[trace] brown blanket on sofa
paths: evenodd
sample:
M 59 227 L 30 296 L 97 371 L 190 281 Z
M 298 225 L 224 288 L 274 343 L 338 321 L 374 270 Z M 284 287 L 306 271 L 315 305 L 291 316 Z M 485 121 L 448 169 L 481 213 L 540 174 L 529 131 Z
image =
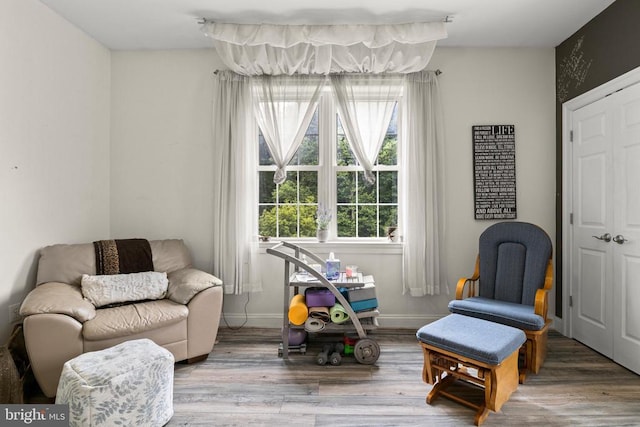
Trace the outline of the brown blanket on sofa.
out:
M 150 245 L 147 239 L 120 239 L 118 240 L 103 240 L 93 242 L 95 251 L 96 263 L 96 274 L 101 275 L 124 274 L 149 271 L 154 271 L 153 259 Z

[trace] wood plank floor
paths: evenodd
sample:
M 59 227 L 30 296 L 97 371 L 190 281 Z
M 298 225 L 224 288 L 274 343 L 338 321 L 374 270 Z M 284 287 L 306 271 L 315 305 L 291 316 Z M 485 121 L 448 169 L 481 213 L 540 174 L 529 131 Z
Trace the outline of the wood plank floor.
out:
M 288 361 L 278 357 L 279 331 L 274 329 L 221 329 L 218 336 L 219 341 L 206 361 L 193 365 L 177 364 L 175 370 L 174 403 L 175 414 L 168 426 L 282 426 L 456 426 L 473 425 L 474 411 L 446 399 L 438 399 L 431 405 L 425 404 L 425 396 L 432 387 L 421 380 L 423 357 L 412 330 L 379 330 L 370 335 L 381 345 L 381 355 L 375 366 L 359 365 L 352 356 L 344 358 L 341 366 L 317 366 L 314 359 L 328 336 L 320 335 L 310 345 L 306 355 L 292 353 Z M 539 374 L 530 376 L 498 413 L 491 413 L 483 426 L 640 426 L 640 377 L 575 341 L 551 331 L 549 340 L 547 361 Z

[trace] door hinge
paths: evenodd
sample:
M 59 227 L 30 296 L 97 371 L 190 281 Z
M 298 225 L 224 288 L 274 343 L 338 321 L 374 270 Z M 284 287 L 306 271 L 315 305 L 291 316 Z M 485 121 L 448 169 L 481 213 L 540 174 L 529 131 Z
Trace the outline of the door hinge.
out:
M 572 296 L 569 296 L 569 307 L 572 307 L 573 305 L 573 301 Z
M 573 130 L 570 130 L 569 138 L 570 142 L 573 142 Z
M 570 213 L 569 215 L 569 219 L 570 225 L 573 225 L 573 213 Z

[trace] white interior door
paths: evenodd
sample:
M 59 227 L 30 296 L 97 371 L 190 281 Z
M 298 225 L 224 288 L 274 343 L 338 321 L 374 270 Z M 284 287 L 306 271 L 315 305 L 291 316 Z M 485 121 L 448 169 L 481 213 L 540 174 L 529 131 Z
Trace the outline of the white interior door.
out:
M 612 310 L 613 303 L 612 292 L 611 232 L 613 223 L 612 210 L 612 193 L 613 185 L 610 173 L 612 163 L 610 142 L 612 135 L 612 114 L 607 111 L 608 100 L 604 98 L 573 112 L 573 142 L 572 146 L 573 192 L 573 222 L 572 273 L 571 277 L 572 285 L 572 327 L 573 337 L 598 351 L 608 357 L 613 357 L 613 342 L 611 338 L 613 329 Z
M 640 374 L 640 84 L 636 84 L 573 112 L 574 142 L 572 146 L 572 174 L 574 223 L 573 228 L 571 287 L 573 303 L 571 314 L 573 334 L 575 338 L 630 369 Z
M 640 373 L 640 83 L 610 96 L 614 111 L 614 156 L 613 160 L 614 192 L 614 220 L 613 243 L 614 252 L 613 264 L 615 289 L 614 296 L 614 332 L 613 336 L 614 360 L 635 372 Z

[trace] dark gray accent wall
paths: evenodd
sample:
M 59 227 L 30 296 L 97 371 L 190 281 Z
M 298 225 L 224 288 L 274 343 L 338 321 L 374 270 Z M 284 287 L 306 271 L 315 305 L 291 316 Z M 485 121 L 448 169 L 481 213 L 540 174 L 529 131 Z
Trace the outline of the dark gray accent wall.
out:
M 555 281 L 556 303 L 555 312 L 556 316 L 562 318 L 562 195 L 562 104 L 627 72 L 640 66 L 640 0 L 616 0 L 614 3 L 558 46 L 555 51 L 556 57 L 556 139 L 557 143 L 556 166 L 556 274 Z

